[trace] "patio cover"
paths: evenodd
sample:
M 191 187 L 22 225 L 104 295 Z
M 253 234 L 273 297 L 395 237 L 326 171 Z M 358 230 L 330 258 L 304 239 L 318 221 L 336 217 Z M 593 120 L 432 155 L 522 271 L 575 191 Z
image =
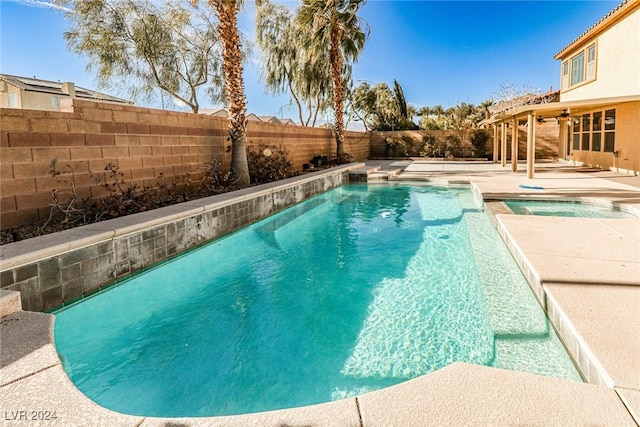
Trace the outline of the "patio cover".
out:
M 500 147 L 502 154 L 502 166 L 506 166 L 506 129 L 504 125 L 511 123 L 515 127 L 517 123 L 526 120 L 528 128 L 527 137 L 527 153 L 526 157 L 527 171 L 527 176 L 530 180 L 534 177 L 535 147 L 535 138 L 536 118 L 557 118 L 560 122 L 560 143 L 563 147 L 565 135 L 566 123 L 570 116 L 579 114 L 597 108 L 631 102 L 640 102 L 640 95 L 625 96 L 557 102 L 519 106 L 483 121 L 484 125 L 494 125 L 494 163 L 498 157 L 498 151 Z M 512 171 L 517 171 L 517 132 L 513 132 L 512 142 L 513 146 L 512 153 Z M 502 125 L 503 131 L 498 139 L 497 125 Z M 495 142 L 500 140 L 500 146 Z

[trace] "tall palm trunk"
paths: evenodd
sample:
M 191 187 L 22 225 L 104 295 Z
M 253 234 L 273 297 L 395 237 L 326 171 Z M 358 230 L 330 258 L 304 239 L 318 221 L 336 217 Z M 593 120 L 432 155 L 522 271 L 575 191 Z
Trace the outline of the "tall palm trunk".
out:
M 344 102 L 344 93 L 343 80 L 346 76 L 350 79 L 350 74 L 343 75 L 343 62 L 355 61 L 362 50 L 368 33 L 368 27 L 365 22 L 367 35 L 363 30 L 363 21 L 355 15 L 359 9 L 367 0 L 303 0 L 298 12 L 298 23 L 303 31 L 310 27 L 313 35 L 310 48 L 315 57 L 322 57 L 326 52 L 327 45 L 329 49 L 329 66 L 332 84 L 334 111 L 335 116 L 336 152 L 339 161 L 343 161 L 344 151 L 344 120 L 343 116 Z
M 343 90 L 342 71 L 343 59 L 340 47 L 340 41 L 342 36 L 340 28 L 336 23 L 332 23 L 330 45 L 330 69 L 332 81 L 334 102 L 336 149 L 336 155 L 339 160 L 343 155 L 344 131 L 343 108 L 344 101 L 343 96 Z
M 244 88 L 240 38 L 237 25 L 238 2 L 229 0 L 209 0 L 210 5 L 214 7 L 219 19 L 219 34 L 222 41 L 222 54 L 226 93 L 229 105 L 229 136 L 232 146 L 232 154 L 231 161 L 232 177 L 237 180 L 238 185 L 245 187 L 250 184 L 249 172 L 246 151 L 246 101 Z

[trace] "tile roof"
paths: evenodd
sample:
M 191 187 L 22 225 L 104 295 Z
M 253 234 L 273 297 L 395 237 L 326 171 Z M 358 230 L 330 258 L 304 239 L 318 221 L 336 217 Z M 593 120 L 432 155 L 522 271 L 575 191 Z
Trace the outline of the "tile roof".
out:
M 560 59 L 559 56 L 563 53 L 569 48 L 575 44 L 579 41 L 583 39 L 604 22 L 617 12 L 626 6 L 630 4 L 637 3 L 639 0 L 624 0 L 603 17 L 581 34 L 570 43 L 561 49 L 553 58 Z
M 263 122 L 267 122 L 280 124 L 281 123 L 279 119 L 275 116 L 261 115 L 262 116 L 258 116 Z
M 207 115 L 222 116 L 228 116 L 229 114 L 227 110 L 223 108 L 219 108 L 215 109 L 199 109 L 198 113 L 201 114 Z
M 63 83 L 33 78 L 4 74 L 0 74 L 0 80 L 26 91 L 45 93 L 64 96 L 67 95 L 62 89 Z M 129 104 L 134 104 L 130 101 L 82 87 L 74 85 L 77 98 L 101 101 L 105 101 Z

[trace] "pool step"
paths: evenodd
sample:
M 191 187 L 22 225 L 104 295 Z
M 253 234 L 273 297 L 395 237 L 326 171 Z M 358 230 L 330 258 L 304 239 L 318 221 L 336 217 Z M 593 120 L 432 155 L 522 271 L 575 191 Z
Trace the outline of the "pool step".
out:
M 428 174 L 417 172 L 408 172 L 404 171 L 404 172 L 399 173 L 390 178 L 390 180 L 403 181 L 429 181 L 432 174 Z
M 389 180 L 400 181 L 426 181 L 440 185 L 470 185 L 470 180 L 465 177 L 452 178 L 444 175 L 435 174 L 431 172 L 426 173 L 424 172 L 413 172 L 399 171 L 395 175 L 389 178 Z
M 350 182 L 369 182 L 384 181 L 391 180 L 395 176 L 400 173 L 401 169 L 389 170 L 381 170 L 381 166 L 373 166 L 369 167 L 364 167 L 356 169 L 350 171 Z
M 0 318 L 13 314 L 22 310 L 20 293 L 18 291 L 0 290 Z
M 504 335 L 500 338 L 496 336 L 495 341 L 496 363 L 492 365 L 497 368 L 509 369 L 517 366 L 519 370 L 540 375 L 553 376 L 574 381 L 581 381 L 580 375 L 564 352 L 564 350 L 557 337 L 548 334 L 524 334 L 520 336 L 516 334 L 511 337 Z M 539 363 L 545 360 L 555 360 L 554 364 Z

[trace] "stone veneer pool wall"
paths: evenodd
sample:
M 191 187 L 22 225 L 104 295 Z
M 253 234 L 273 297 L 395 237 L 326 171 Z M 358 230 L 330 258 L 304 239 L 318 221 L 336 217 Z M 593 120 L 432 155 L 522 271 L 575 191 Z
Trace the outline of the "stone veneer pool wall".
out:
M 45 311 L 92 294 L 114 282 L 195 247 L 221 237 L 318 194 L 349 182 L 349 170 L 361 167 L 362 163 L 355 163 L 277 182 L 219 195 L 80 227 L 3 246 L 0 258 L 1 289 L 20 291 L 23 311 Z

